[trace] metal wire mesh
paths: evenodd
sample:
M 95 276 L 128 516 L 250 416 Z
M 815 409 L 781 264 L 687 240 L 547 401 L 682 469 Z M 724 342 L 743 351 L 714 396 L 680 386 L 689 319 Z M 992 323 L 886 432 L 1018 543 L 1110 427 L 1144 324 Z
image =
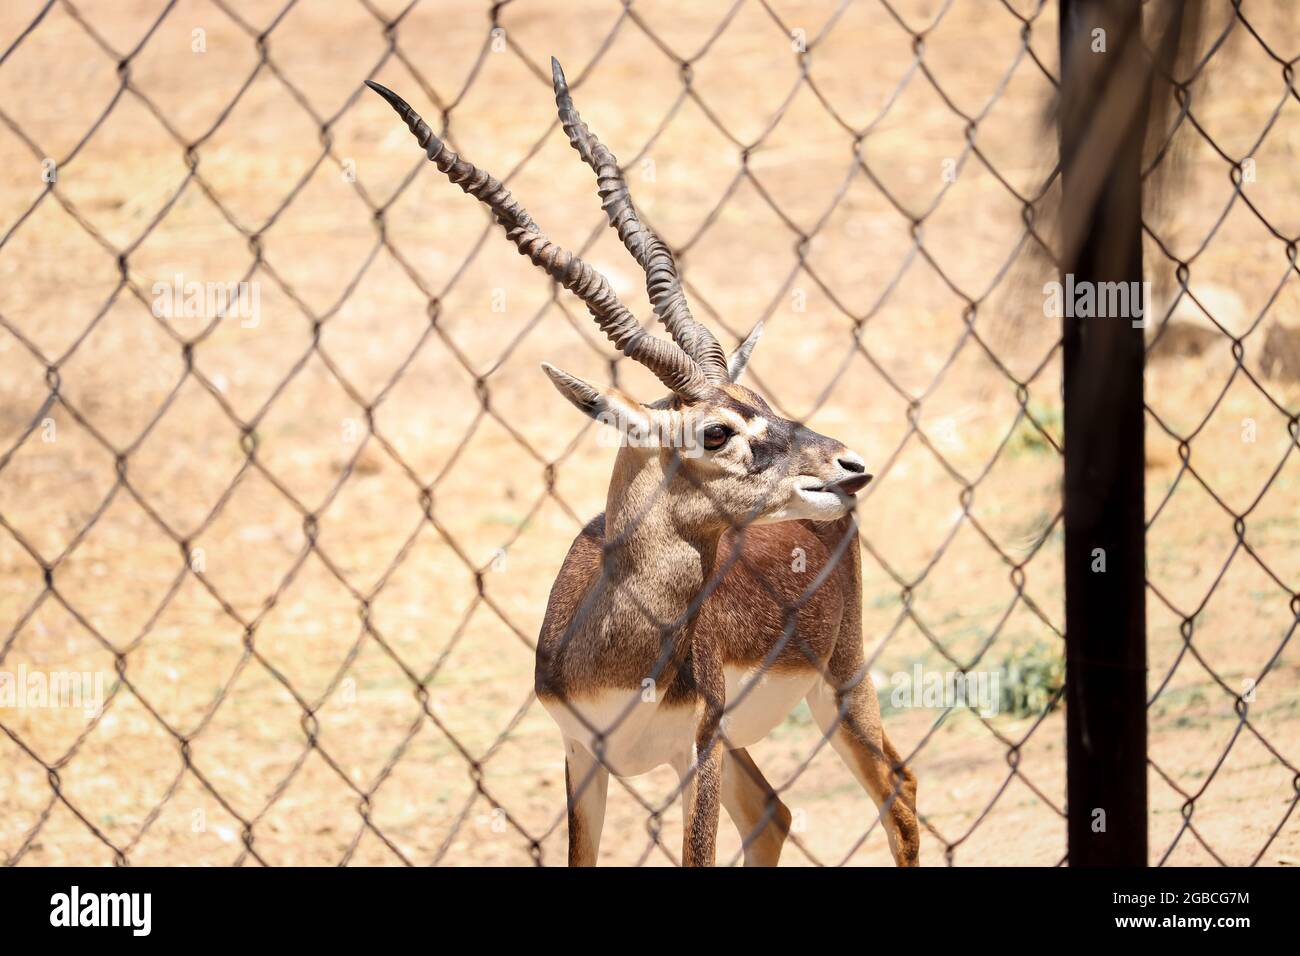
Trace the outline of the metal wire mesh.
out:
M 601 345 L 567 293 L 507 261 L 492 227 L 418 155 L 356 78 L 327 110 L 332 40 L 304 83 L 280 50 L 319 27 L 296 3 L 254 12 L 222 0 L 196 11 L 170 0 L 126 28 L 89 4 L 52 0 L 27 15 L 0 60 L 11 75 L 42 30 L 86 39 L 115 75 L 112 95 L 66 149 L 54 151 L 30 113 L 5 105 L 0 119 L 34 171 L 58 171 L 6 218 L 0 261 L 34 262 L 20 245 L 55 204 L 116 273 L 106 297 L 60 320 L 75 331 L 53 347 L 39 310 L 0 303 L 0 327 L 41 378 L 0 456 L 0 520 L 15 585 L 4 606 L 0 666 L 36 653 L 55 609 L 117 676 L 102 711 L 57 736 L 0 710 L 21 801 L 0 846 L 9 864 L 58 858 L 177 862 L 558 862 L 563 859 L 564 801 L 559 743 L 527 686 L 543 592 L 569 539 L 596 507 L 608 465 L 587 427 L 552 416 L 536 355 L 648 396 L 644 378 Z M 1022 273 L 1053 268 L 1052 242 L 1038 226 L 1056 172 L 1008 151 L 1055 87 L 1056 21 L 1046 1 L 1000 5 L 839 3 L 814 11 L 743 0 L 705 13 L 630 2 L 594 6 L 569 72 L 578 104 L 622 157 L 643 212 L 675 248 L 696 314 L 734 341 L 761 317 L 777 340 L 755 358 L 755 382 L 779 411 L 852 443 L 863 424 L 881 426 L 874 487 L 858 507 L 871 668 L 985 670 L 1040 638 L 1047 660 L 1060 658 L 1058 329 L 1008 327 Z M 589 183 L 543 159 L 576 166 L 549 111 L 547 53 L 534 43 L 558 24 L 536 5 L 502 2 L 473 12 L 417 2 L 394 9 L 359 0 L 341 31 L 377 47 L 364 72 L 405 93 L 455 147 L 502 178 L 546 222 L 582 223 L 584 254 L 620 281 Z M 1015 721 L 952 705 L 885 715 L 920 779 L 925 860 L 1007 861 L 1001 843 L 1040 835 L 1024 862 L 1063 862 L 1063 800 L 1057 681 Z M 199 315 L 187 328 L 156 312 L 160 259 L 150 244 L 198 195 L 216 215 L 199 243 L 237 236 L 246 258 L 213 277 L 257 282 L 293 316 L 300 338 L 231 346 L 232 315 Z M 818 823 L 794 828 L 787 856 L 821 865 L 886 857 L 879 825 L 860 795 L 824 802 L 826 738 L 796 719 L 771 759 L 775 790 Z M 76 391 L 76 364 L 121 309 L 160 332 L 175 376 L 130 428 L 106 428 L 102 397 Z M 105 228 L 87 166 L 98 132 L 129 109 L 152 117 L 149 135 L 184 163 L 153 208 Z M 24 522 L 30 460 L 51 423 L 94 449 L 77 468 L 106 478 L 54 542 Z M 173 123 L 179 105 L 157 81 L 180 68 L 142 59 L 208 23 L 192 40 L 244 51 L 218 109 Z M 620 781 L 610 824 L 626 862 L 678 862 L 668 814 L 681 790 Z M 954 33 L 968 52 L 972 29 L 1003 41 L 977 58 L 995 82 L 945 81 L 936 50 Z M 1267 743 L 1242 704 L 1237 729 L 1197 791 L 1151 763 L 1186 803 L 1181 827 L 1209 850 L 1191 815 L 1242 730 Z M 755 50 L 781 79 L 762 111 L 737 114 L 726 86 L 753 75 Z M 840 81 L 867 42 L 882 62 L 866 72 L 879 100 L 869 113 L 846 105 Z M 251 163 L 281 135 L 311 145 L 262 179 L 230 160 L 236 142 Z M 323 439 L 293 425 L 318 408 L 348 433 L 335 457 L 293 456 Z M 125 500 L 141 513 L 126 547 L 96 547 L 96 532 Z M 1201 658 L 1191 638 L 1200 603 L 1167 602 L 1156 578 L 1151 591 L 1183 622 L 1185 643 L 1167 673 Z M 430 32 L 463 54 L 460 87 L 450 94 L 425 43 Z M 133 606 L 98 605 L 77 584 L 93 573 L 116 583 Z M 744 236 L 759 275 L 737 268 L 734 247 L 712 248 L 717 235 Z M 636 114 L 637 141 L 608 132 L 606 90 L 611 110 Z M 367 163 L 389 144 L 404 176 L 366 175 Z M 262 361 L 268 387 L 237 400 L 242 372 Z M 1002 223 L 997 247 L 958 220 L 974 214 Z M 927 535 L 894 520 L 902 502 L 930 516 Z M 1152 421 L 1187 449 L 1197 430 L 1168 426 L 1153 406 Z M 1231 337 L 1236 377 L 1264 387 L 1245 367 L 1241 337 Z M 1246 556 L 1245 517 L 1217 498 Z M 654 69 L 671 78 L 650 98 L 635 78 Z M 1168 495 L 1189 478 L 1210 490 L 1186 454 Z M 149 566 L 158 580 L 147 594 L 124 583 Z M 814 150 L 788 127 L 823 122 Z M 299 263 L 320 256 L 329 279 L 304 278 Z M 472 512 L 467 502 L 491 498 L 510 516 Z M 267 106 L 241 122 L 242 106 L 265 90 Z M 1175 258 L 1186 295 L 1196 257 Z M 1256 862 L 1292 816 L 1289 798 Z M 405 299 L 373 291 L 379 269 Z M 271 574 L 259 562 L 278 547 L 288 555 Z M 185 649 L 201 626 L 216 650 Z M 1182 99 L 1177 130 L 1199 125 Z M 326 172 L 350 193 L 319 193 Z M 805 342 L 798 374 L 782 355 Z M 823 67 L 840 36 L 852 52 Z M 178 416 L 209 434 L 177 436 Z M 1271 229 L 1294 267 L 1295 241 Z M 235 575 L 241 563 L 257 569 L 256 587 Z M 1275 403 L 1293 441 L 1296 415 Z M 1268 747 L 1294 778 L 1295 757 Z M 260 195 L 233 194 L 242 175 Z M 420 407 L 437 422 L 411 429 Z M 484 291 L 512 305 L 483 308 Z M 209 411 L 191 414 L 196 389 Z M 388 530 L 350 539 L 358 526 Z
M 1196 409 L 1173 413 L 1148 382 L 1148 429 L 1176 448 L 1177 471 L 1158 491 L 1148 486 L 1148 540 L 1158 543 L 1181 490 L 1193 483 L 1212 500 L 1213 522 L 1231 525 L 1231 548 L 1222 560 L 1205 555 L 1213 577 L 1175 583 L 1169 574 L 1148 573 L 1148 590 L 1177 635 L 1150 664 L 1148 709 L 1157 723 L 1171 705 L 1187 707 L 1179 677 L 1201 684 L 1217 699 L 1208 707 L 1218 718 L 1192 776 L 1170 771 L 1188 760 L 1159 747 L 1149 756 L 1155 805 L 1177 808 L 1178 821 L 1161 828 L 1152 840 L 1152 863 L 1205 858 L 1183 846 L 1190 838 L 1215 864 L 1255 865 L 1263 861 L 1291 820 L 1300 791 L 1294 749 L 1274 742 L 1277 698 L 1263 689 L 1286 671 L 1286 651 L 1300 618 L 1292 547 L 1280 556 L 1269 547 L 1267 496 L 1293 513 L 1296 495 L 1284 472 L 1297 446 L 1297 407 L 1285 376 L 1273 374 L 1285 345 L 1285 289 L 1295 270 L 1295 240 L 1286 209 L 1254 189 L 1256 161 L 1267 162 L 1267 143 L 1289 140 L 1282 108 L 1296 97 L 1292 56 L 1283 55 L 1285 38 L 1270 37 L 1270 26 L 1236 1 L 1217 11 L 1192 62 L 1166 78 L 1173 102 L 1168 129 L 1158 131 L 1144 176 L 1148 184 L 1171 171 L 1179 152 L 1208 147 L 1210 170 L 1230 183 L 1226 200 L 1200 192 L 1194 247 L 1173 216 L 1157 214 L 1144 222 L 1149 272 L 1163 280 L 1165 307 L 1156 309 L 1148 346 L 1148 361 L 1207 350 L 1225 360 L 1205 382 L 1206 396 Z M 1264 759 L 1254 766 L 1270 773 L 1280 798 L 1242 834 L 1208 833 L 1198 806 L 1236 750 L 1237 761 L 1246 738 L 1255 740 Z M 1228 571 L 1249 561 L 1277 592 L 1272 608 L 1256 607 L 1264 633 L 1235 661 L 1217 650 L 1203 651 L 1206 607 L 1218 593 L 1240 587 Z M 1256 443 L 1255 428 L 1280 440 L 1251 458 L 1256 477 L 1246 498 L 1195 454 L 1197 440 L 1223 422 L 1215 414 L 1235 405 L 1234 384 L 1250 390 L 1251 399 L 1237 437 L 1243 448 Z M 1230 56 L 1240 76 L 1250 76 L 1251 96 L 1274 104 L 1238 129 L 1206 125 L 1204 100 L 1217 91 L 1203 81 L 1211 63 Z M 1226 301 L 1216 296 L 1223 263 L 1210 249 L 1216 245 L 1252 261 L 1250 282 L 1262 281 L 1267 297 L 1257 302 Z M 1244 237 L 1230 213 L 1242 210 L 1266 232 Z M 1238 272 L 1233 287 L 1244 290 L 1247 280 Z

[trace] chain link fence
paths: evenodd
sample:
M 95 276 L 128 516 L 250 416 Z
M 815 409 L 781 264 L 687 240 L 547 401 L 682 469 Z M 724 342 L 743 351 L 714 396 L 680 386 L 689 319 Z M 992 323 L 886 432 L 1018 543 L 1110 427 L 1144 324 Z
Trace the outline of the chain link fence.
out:
M 1293 638 L 1300 612 L 1294 533 L 1279 529 L 1294 522 L 1297 501 L 1293 455 L 1298 446 L 1295 358 L 1300 346 L 1294 315 L 1296 214 L 1282 198 L 1291 187 L 1289 174 L 1273 179 L 1279 155 L 1293 148 L 1298 134 L 1285 109 L 1296 102 L 1294 34 L 1296 11 L 1278 6 L 1235 2 L 1205 7 L 1199 46 L 1165 80 L 1167 126 L 1153 131 L 1144 180 L 1155 192 L 1162 176 L 1176 184 L 1165 202 L 1143 221 L 1146 264 L 1156 290 L 1153 328 L 1148 329 L 1147 428 L 1148 644 L 1152 863 L 1294 864 L 1294 811 L 1300 792 L 1295 748 L 1284 729 L 1295 709 Z M 1192 494 L 1205 506 L 1204 547 L 1189 574 L 1162 567 L 1161 555 Z M 1215 783 L 1233 766 L 1275 789 L 1268 809 L 1230 825 L 1220 818 L 1235 801 Z M 1197 403 L 1171 402 L 1167 382 L 1203 356 Z M 1170 724 L 1197 727 L 1201 736 L 1194 747 L 1174 748 L 1159 731 Z M 1206 81 L 1217 65 L 1224 68 L 1218 79 Z M 1243 97 L 1258 105 L 1242 111 Z
M 636 313 L 640 285 L 554 115 L 547 57 L 560 56 L 583 116 L 620 157 L 641 214 L 676 252 L 692 308 L 730 348 L 760 319 L 767 327 L 747 379 L 778 411 L 861 450 L 876 478 L 859 503 L 864 638 L 888 733 L 918 778 L 923 864 L 1065 862 L 1060 324 L 1042 312 L 1043 284 L 1057 276 L 1050 214 L 1060 188 L 1046 118 L 1059 76 L 1055 4 L 937 2 L 533 3 L 51 2 L 11 5 L 0 18 L 0 152 L 12 172 L 0 206 L 0 530 L 0 665 L 18 696 L 0 702 L 0 853 L 6 863 L 561 864 L 566 853 L 563 747 L 532 692 L 534 647 L 549 588 L 572 537 L 603 507 L 611 453 L 537 372 L 540 359 L 649 400 L 662 389 L 603 342 L 575 299 L 517 257 L 479 206 L 446 183 L 362 81 L 371 77 L 400 92 L 463 156 L 500 177 L 554 238 L 598 267 Z M 1148 544 L 1152 862 L 1293 863 L 1297 853 L 1296 620 L 1296 388 L 1285 316 L 1295 263 L 1294 172 L 1283 160 L 1297 135 L 1289 5 L 1233 4 L 1204 29 L 1213 40 L 1170 89 L 1178 108 L 1146 175 L 1185 165 L 1145 228 L 1155 300 L 1148 380 Z M 877 816 L 802 705 L 752 754 L 794 816 L 784 862 L 823 865 L 890 861 Z M 679 781 L 665 768 L 612 786 L 601 862 L 679 863 Z M 962 674 L 987 676 L 991 699 L 953 704 L 942 690 Z M 723 821 L 718 861 L 739 860 L 743 842 Z

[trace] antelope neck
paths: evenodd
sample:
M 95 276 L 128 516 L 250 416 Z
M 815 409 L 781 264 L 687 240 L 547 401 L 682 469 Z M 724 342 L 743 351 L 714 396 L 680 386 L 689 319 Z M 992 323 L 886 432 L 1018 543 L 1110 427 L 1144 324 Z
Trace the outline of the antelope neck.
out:
M 699 594 L 712 570 L 723 525 L 698 528 L 675 512 L 674 505 L 679 499 L 671 485 L 678 480 L 658 455 L 622 449 L 616 464 L 607 499 L 605 541 L 608 551 L 606 570 L 610 593 L 635 600 L 659 625 L 682 619 Z M 650 620 L 645 621 L 647 630 L 656 629 Z

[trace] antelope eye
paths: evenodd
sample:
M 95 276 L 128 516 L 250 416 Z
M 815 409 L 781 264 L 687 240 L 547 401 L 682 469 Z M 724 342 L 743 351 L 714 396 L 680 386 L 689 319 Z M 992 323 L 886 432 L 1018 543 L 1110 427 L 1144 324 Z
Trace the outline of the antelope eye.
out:
M 718 424 L 713 424 L 706 427 L 703 431 L 703 439 L 704 447 L 708 450 L 719 450 L 735 432 L 726 425 Z

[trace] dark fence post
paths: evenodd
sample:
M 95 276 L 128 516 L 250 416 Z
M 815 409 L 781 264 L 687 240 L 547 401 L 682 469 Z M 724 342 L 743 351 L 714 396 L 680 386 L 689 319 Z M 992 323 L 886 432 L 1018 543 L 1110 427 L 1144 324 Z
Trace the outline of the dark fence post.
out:
M 1068 853 L 1071 866 L 1145 866 L 1147 862 L 1143 358 L 1143 315 L 1141 225 L 1141 154 L 1149 104 L 1147 58 L 1140 46 L 1141 0 L 1060 0 L 1061 97 L 1059 114 L 1062 173 L 1062 272 L 1064 412 L 1064 504 L 1067 688 Z

